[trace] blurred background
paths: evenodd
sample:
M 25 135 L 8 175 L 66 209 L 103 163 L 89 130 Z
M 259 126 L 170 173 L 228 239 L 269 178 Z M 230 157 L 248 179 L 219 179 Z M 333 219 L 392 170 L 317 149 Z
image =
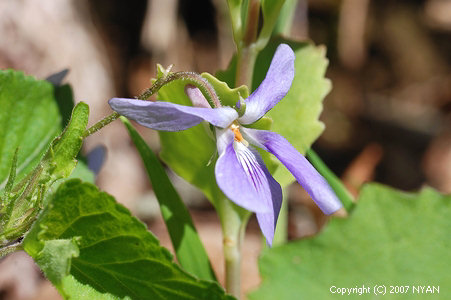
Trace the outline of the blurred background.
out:
M 451 193 L 451 0 L 374 1 L 366 0 L 299 0 L 290 37 L 294 39 L 308 39 L 326 46 L 329 66 L 326 76 L 332 80 L 333 88 L 325 100 L 321 118 L 327 128 L 313 147 L 326 163 L 344 182 L 355 195 L 365 182 L 374 180 L 406 191 L 414 191 L 427 184 L 444 193 Z M 0 0 L 0 68 L 14 68 L 43 79 L 52 74 L 67 68 L 69 73 L 65 81 L 72 85 L 76 102 L 85 101 L 91 106 L 90 125 L 112 112 L 106 102 L 113 96 L 134 97 L 151 84 L 149 79 L 155 76 L 156 62 L 166 66 L 174 63 L 174 71 L 214 72 L 226 68 L 235 49 L 233 43 L 225 0 L 131 0 L 127 1 L 87 0 Z M 100 146 L 107 151 L 96 183 L 144 220 L 165 246 L 171 248 L 152 189 L 139 157 L 120 122 L 115 122 L 87 139 L 83 151 L 87 155 Z M 17 253 L 0 261 L 0 299 L 60 299 L 59 295 L 40 273 L 25 253 Z M 191 208 L 194 220 L 210 255 L 219 278 L 223 277 L 222 244 L 218 220 L 211 206 L 200 193 L 175 175 L 170 174 L 177 189 Z M 298 185 L 294 184 L 290 189 L 289 239 L 296 239 L 316 234 L 326 220 Z M 244 247 L 243 278 L 244 293 L 254 288 L 260 283 L 256 262 L 262 243 L 256 222 L 252 218 Z M 158 135 L 154 131 L 137 126 L 140 132 L 155 151 L 159 149 Z

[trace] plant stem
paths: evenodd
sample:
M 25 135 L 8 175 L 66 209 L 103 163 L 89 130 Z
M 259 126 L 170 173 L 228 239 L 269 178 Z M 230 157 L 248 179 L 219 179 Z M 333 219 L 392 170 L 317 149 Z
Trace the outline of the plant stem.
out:
M 192 72 L 178 72 L 174 73 L 171 73 L 157 80 L 149 89 L 146 90 L 136 98 L 142 100 L 147 100 L 150 96 L 157 92 L 160 88 L 172 81 L 177 80 L 183 80 L 187 84 L 191 84 L 195 86 L 200 90 L 212 107 L 221 107 L 220 101 L 214 89 L 208 81 L 200 75 L 196 73 Z
M 243 40 L 244 44 L 246 47 L 250 45 L 256 41 L 259 21 L 260 5 L 260 1 L 258 0 L 249 0 L 248 3 L 246 23 L 245 31 L 244 33 Z
M 238 299 L 240 298 L 241 288 L 241 248 L 244 238 L 246 225 L 250 215 L 250 213 L 237 206 L 227 199 L 223 197 L 218 204 L 218 211 L 221 221 L 223 236 L 223 248 L 225 260 L 225 281 L 226 291 Z
M 251 91 L 252 87 L 252 81 L 254 69 L 255 64 L 258 53 L 253 45 L 242 48 L 238 50 L 237 59 L 237 65 L 235 85 L 237 87 L 243 85 L 247 85 Z
M 252 90 L 252 82 L 255 63 L 258 52 L 255 46 L 255 43 L 257 35 L 259 20 L 260 4 L 260 0 L 249 0 L 247 11 L 246 26 L 244 32 L 243 39 L 237 46 L 237 64 L 235 86 L 247 85 Z
M 99 121 L 83 133 L 83 138 L 85 138 L 90 135 L 96 132 L 102 128 L 109 124 L 120 117 L 120 116 L 117 112 L 113 112 L 112 114 Z

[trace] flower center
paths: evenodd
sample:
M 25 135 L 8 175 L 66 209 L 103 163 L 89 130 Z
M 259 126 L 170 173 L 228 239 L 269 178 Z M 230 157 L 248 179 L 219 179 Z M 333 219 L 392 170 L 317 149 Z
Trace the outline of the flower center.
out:
M 236 141 L 240 142 L 244 140 L 244 139 L 241 134 L 239 128 L 239 126 L 235 124 L 232 124 L 230 127 L 230 128 L 234 134 L 234 137 Z
M 248 142 L 244 139 L 239 129 L 239 125 L 238 125 L 234 123 L 230 126 L 230 128 L 234 134 L 234 139 L 235 141 L 243 143 L 246 146 L 248 146 Z

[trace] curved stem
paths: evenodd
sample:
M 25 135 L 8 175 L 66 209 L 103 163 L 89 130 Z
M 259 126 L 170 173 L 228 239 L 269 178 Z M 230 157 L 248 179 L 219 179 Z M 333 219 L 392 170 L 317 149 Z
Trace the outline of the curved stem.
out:
M 182 80 L 186 82 L 186 84 L 191 84 L 195 86 L 200 90 L 212 107 L 221 107 L 220 101 L 214 89 L 209 82 L 198 74 L 193 72 L 177 72 L 175 73 L 171 73 L 157 80 L 151 87 L 146 90 L 136 98 L 140 100 L 148 100 L 148 98 L 157 92 L 161 88 L 165 85 L 172 81 L 177 80 Z M 83 137 L 84 138 L 96 132 L 120 117 L 120 116 L 117 112 L 113 112 L 112 114 L 99 121 L 84 132 Z
M 162 87 L 172 81 L 177 80 L 183 80 L 187 84 L 191 84 L 197 87 L 202 93 L 213 108 L 217 107 L 221 107 L 220 101 L 214 89 L 208 81 L 200 75 L 196 73 L 192 72 L 177 72 L 175 73 L 171 73 L 164 77 L 157 80 L 150 88 L 146 90 L 140 95 L 136 98 L 142 100 L 146 100 L 152 95 L 156 92 Z

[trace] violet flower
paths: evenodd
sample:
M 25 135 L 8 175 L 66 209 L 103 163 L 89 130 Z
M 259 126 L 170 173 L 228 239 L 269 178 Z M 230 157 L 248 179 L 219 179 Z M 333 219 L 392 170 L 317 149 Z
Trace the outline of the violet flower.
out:
M 259 119 L 272 108 L 286 95 L 290 88 L 294 77 L 294 53 L 288 45 L 282 44 L 277 49 L 265 78 L 261 84 L 247 99 L 238 101 L 236 107 L 222 107 L 212 108 L 208 105 L 197 105 L 202 107 L 184 106 L 168 102 L 155 102 L 130 99 L 114 98 L 109 101 L 110 106 L 118 113 L 136 121 L 142 125 L 156 130 L 171 131 L 178 131 L 187 129 L 204 121 L 211 123 L 215 127 L 219 157 L 215 166 L 215 175 L 218 186 L 229 199 L 238 205 L 250 211 L 255 212 L 261 229 L 270 246 L 274 236 L 274 232 L 282 201 L 282 191 L 280 186 L 271 175 L 260 156 L 254 147 L 258 147 L 271 153 L 279 159 L 308 193 L 325 214 L 330 214 L 339 209 L 342 205 L 326 181 L 305 158 L 282 136 L 273 132 L 248 128 L 243 126 L 253 123 Z M 197 89 L 186 89 L 194 103 L 207 103 Z

